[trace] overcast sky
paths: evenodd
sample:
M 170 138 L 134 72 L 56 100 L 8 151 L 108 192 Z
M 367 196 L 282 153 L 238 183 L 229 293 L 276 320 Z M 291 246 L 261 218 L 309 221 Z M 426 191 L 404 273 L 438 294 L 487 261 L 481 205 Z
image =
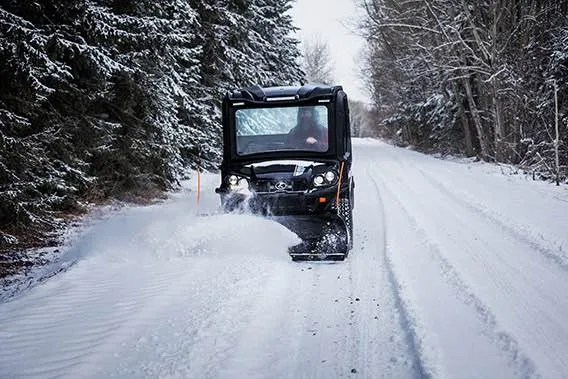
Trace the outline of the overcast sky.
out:
M 319 36 L 328 43 L 333 62 L 336 83 L 342 85 L 350 98 L 365 101 L 369 101 L 362 82 L 359 78 L 357 63 L 359 59 L 359 52 L 363 45 L 363 40 L 351 33 L 345 25 L 357 18 L 355 0 L 297 0 L 291 12 L 295 25 L 301 29 L 298 33 L 298 37 L 301 41 L 314 35 Z

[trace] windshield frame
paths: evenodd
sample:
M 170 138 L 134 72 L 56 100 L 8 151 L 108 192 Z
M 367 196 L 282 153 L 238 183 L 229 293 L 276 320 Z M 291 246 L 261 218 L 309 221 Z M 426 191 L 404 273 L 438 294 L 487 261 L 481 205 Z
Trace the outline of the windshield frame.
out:
M 309 157 L 318 158 L 328 158 L 336 155 L 336 150 L 335 142 L 336 134 L 334 119 L 334 108 L 331 102 L 311 102 L 269 103 L 257 103 L 238 105 L 240 106 L 231 105 L 229 110 L 230 122 L 230 149 L 232 158 L 238 160 L 253 160 L 256 158 L 301 158 Z M 237 143 L 237 119 L 236 117 L 237 111 L 248 109 L 288 108 L 300 108 L 309 106 L 314 107 L 321 106 L 326 108 L 327 112 L 327 131 L 328 147 L 326 151 L 322 151 L 303 149 L 283 149 L 268 151 L 257 152 L 248 154 L 238 154 Z

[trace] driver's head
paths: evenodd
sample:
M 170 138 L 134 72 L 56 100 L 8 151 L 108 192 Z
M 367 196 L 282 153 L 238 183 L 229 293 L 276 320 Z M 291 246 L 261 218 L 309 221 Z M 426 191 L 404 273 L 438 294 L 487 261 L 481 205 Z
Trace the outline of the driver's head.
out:
M 314 107 L 300 107 L 298 111 L 298 123 L 301 125 L 310 125 L 316 122 L 316 118 L 317 116 Z

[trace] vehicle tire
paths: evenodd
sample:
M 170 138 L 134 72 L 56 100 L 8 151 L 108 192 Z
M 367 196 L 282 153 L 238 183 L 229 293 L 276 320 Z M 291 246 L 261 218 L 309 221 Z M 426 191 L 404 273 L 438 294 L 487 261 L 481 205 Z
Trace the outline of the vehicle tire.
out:
M 345 223 L 348 235 L 348 252 L 353 248 L 353 213 L 351 205 L 351 200 L 348 198 L 341 198 L 339 204 L 338 214 L 342 219 Z

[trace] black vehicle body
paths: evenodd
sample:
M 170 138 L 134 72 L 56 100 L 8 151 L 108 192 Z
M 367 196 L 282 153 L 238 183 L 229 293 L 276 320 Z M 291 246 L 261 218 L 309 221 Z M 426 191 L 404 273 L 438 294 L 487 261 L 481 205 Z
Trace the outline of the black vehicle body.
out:
M 300 87 L 249 87 L 227 93 L 223 101 L 222 115 L 224 148 L 221 169 L 221 186 L 216 190 L 220 195 L 223 208 L 227 211 L 246 210 L 273 218 L 297 234 L 303 242 L 289 250 L 294 259 L 328 259 L 341 260 L 345 258 L 352 246 L 353 236 L 352 213 L 354 194 L 354 180 L 351 172 L 352 152 L 347 96 L 341 86 L 305 85 Z M 327 126 L 327 150 L 314 151 L 310 148 L 288 149 L 284 144 L 286 133 L 247 136 L 237 133 L 238 119 L 245 113 L 282 111 L 287 113 L 311 107 L 328 117 L 323 121 Z M 259 140 L 264 148 L 258 149 Z M 323 184 L 315 184 L 323 179 Z

